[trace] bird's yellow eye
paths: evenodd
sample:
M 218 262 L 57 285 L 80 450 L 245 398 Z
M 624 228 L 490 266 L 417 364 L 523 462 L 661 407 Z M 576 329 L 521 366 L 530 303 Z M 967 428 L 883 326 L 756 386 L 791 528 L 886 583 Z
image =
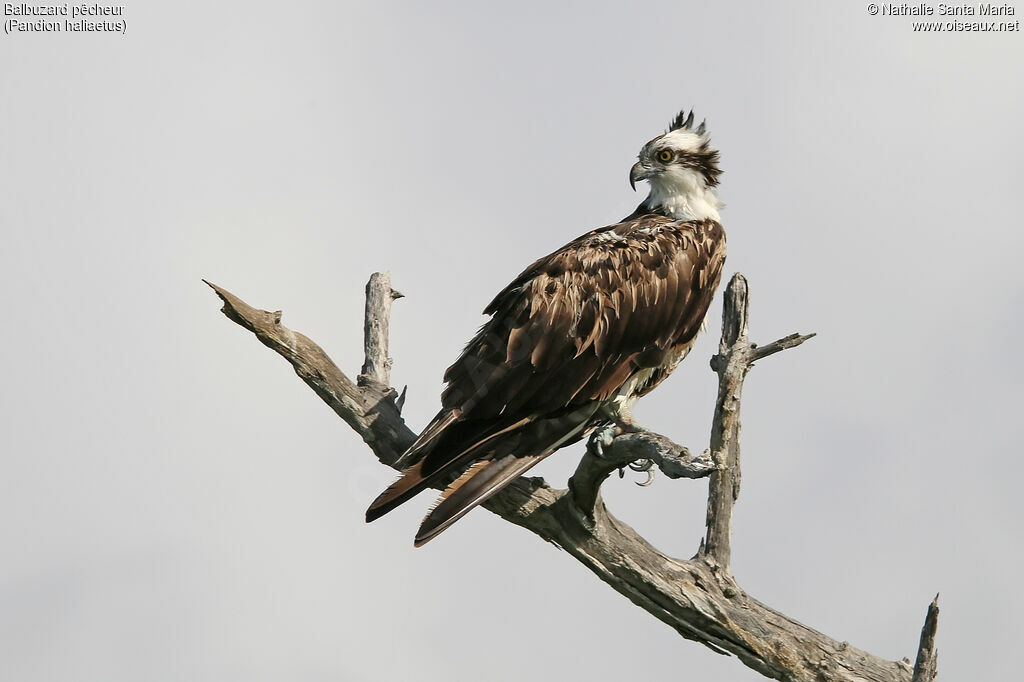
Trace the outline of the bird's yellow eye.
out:
M 672 152 L 666 149 L 658 152 L 657 157 L 658 160 L 663 163 L 667 163 L 671 161 L 673 156 Z

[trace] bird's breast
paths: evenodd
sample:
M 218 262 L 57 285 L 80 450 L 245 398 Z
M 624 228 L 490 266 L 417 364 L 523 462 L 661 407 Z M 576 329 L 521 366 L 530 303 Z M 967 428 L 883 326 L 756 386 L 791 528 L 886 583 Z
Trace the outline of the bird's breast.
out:
M 614 402 L 622 402 L 636 398 L 651 391 L 666 378 L 675 369 L 688 353 L 693 343 L 687 343 L 678 345 L 670 349 L 664 356 L 663 360 L 658 366 L 637 368 L 613 396 Z

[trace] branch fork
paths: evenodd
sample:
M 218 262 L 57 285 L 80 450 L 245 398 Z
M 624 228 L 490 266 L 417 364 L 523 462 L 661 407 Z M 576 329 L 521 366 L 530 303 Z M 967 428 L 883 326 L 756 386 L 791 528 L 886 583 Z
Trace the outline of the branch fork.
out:
M 730 573 L 732 515 L 740 488 L 740 402 L 744 378 L 756 361 L 797 346 L 813 336 L 793 334 L 763 346 L 749 342 L 747 282 L 737 273 L 726 288 L 721 343 L 710 364 L 720 380 L 708 451 L 696 457 L 664 436 L 643 432 L 620 435 L 603 449 L 603 456 L 585 453 L 565 490 L 554 489 L 538 478 L 518 478 L 482 506 L 565 550 L 614 589 L 686 637 L 720 653 L 733 654 L 748 667 L 771 679 L 793 682 L 931 682 L 936 676 L 935 636 L 938 612 L 937 597 L 929 608 L 914 668 L 906 661 L 888 661 L 817 632 L 756 601 L 740 588 Z M 282 315 L 253 308 L 223 288 L 208 282 L 224 303 L 222 312 L 288 361 L 299 377 L 359 434 L 383 464 L 401 469 L 400 457 L 416 437 L 400 416 L 404 395 L 390 386 L 389 323 L 391 303 L 403 295 L 392 288 L 388 274 L 376 273 L 368 281 L 364 328 L 365 361 L 356 382 L 350 380 L 315 342 L 281 324 Z M 632 528 L 613 517 L 600 498 L 600 485 L 614 470 L 641 460 L 649 460 L 670 478 L 710 478 L 705 535 L 696 556 L 688 561 L 667 557 L 652 546 Z

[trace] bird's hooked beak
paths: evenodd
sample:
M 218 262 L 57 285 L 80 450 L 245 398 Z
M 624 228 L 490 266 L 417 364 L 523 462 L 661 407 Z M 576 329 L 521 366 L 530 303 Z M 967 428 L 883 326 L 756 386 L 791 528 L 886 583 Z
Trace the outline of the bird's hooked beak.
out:
M 632 166 L 629 175 L 629 179 L 631 187 L 635 192 L 636 190 L 635 185 L 637 181 L 648 179 L 650 176 L 650 168 L 645 167 L 643 163 L 639 161 Z

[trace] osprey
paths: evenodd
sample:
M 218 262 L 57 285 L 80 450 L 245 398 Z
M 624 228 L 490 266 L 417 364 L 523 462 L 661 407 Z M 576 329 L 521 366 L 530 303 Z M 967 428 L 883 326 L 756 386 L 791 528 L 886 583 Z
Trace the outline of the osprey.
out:
M 402 457 L 408 468 L 366 511 L 367 522 L 380 517 L 431 485 L 452 481 L 420 526 L 414 545 L 424 544 L 556 450 L 579 440 L 600 427 L 603 438 L 640 430 L 630 413 L 633 403 L 664 380 L 689 352 L 701 327 L 718 284 L 726 254 L 725 236 L 718 213 L 722 205 L 715 192 L 720 173 L 718 152 L 712 149 L 704 122 L 693 128 L 694 114 L 675 116 L 667 132 L 644 145 L 629 173 L 630 185 L 645 179 L 651 184 L 649 196 L 622 222 L 590 231 L 530 265 L 486 306 L 487 321 L 446 373 L 441 410 Z

